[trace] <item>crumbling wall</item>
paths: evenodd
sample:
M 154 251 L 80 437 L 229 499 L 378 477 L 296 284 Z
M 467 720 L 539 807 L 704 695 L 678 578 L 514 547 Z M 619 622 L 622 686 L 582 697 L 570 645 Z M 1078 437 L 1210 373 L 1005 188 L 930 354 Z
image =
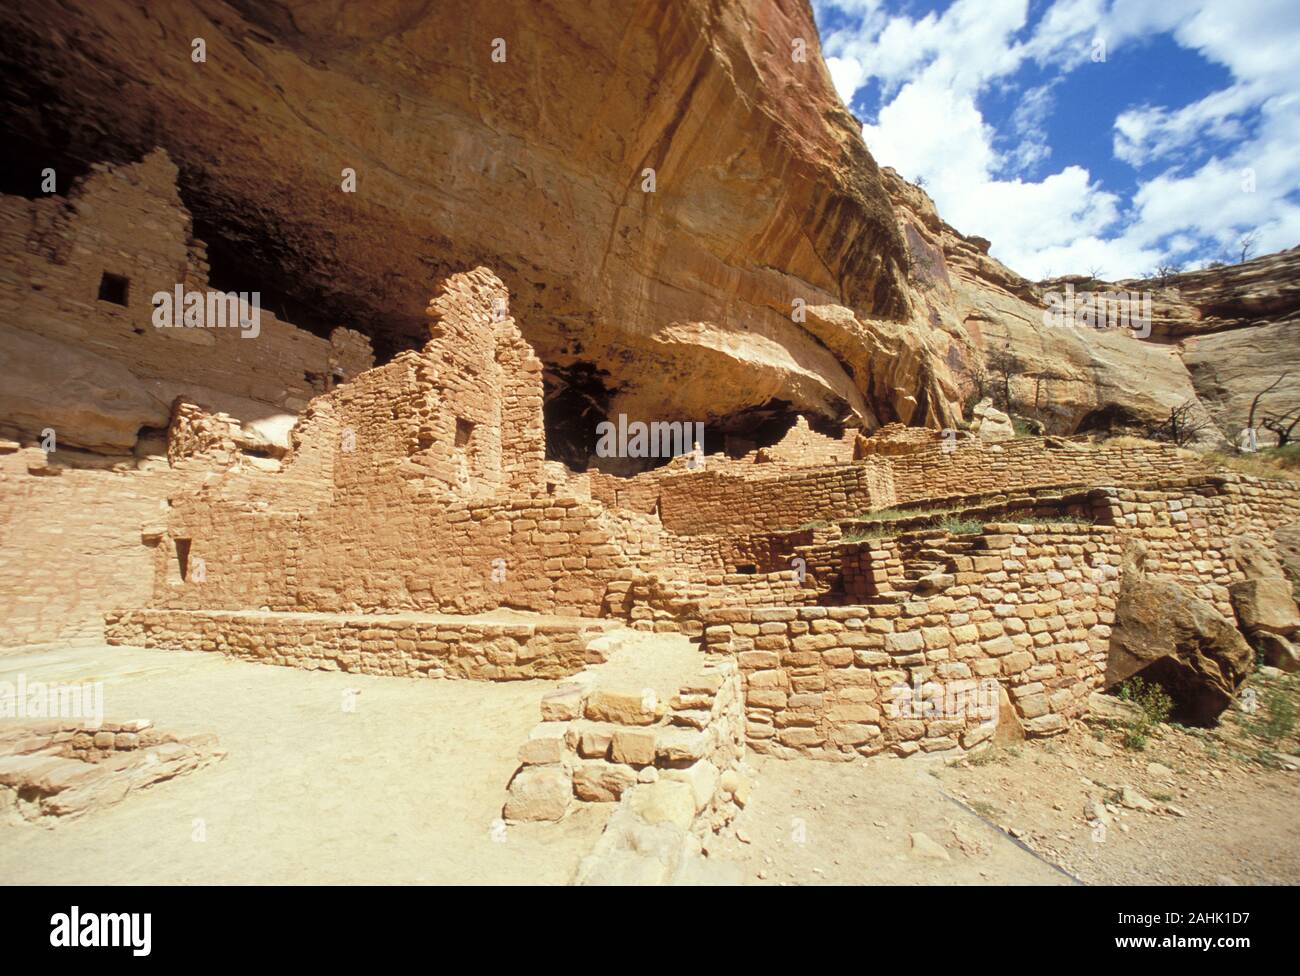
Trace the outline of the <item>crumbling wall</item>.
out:
M 540 367 L 505 310 L 505 289 L 490 271 L 479 269 L 450 277 L 430 306 L 431 338 L 422 351 L 405 353 L 312 402 L 295 434 L 295 445 L 280 474 L 234 470 L 192 496 L 176 499 L 156 577 L 154 606 L 181 609 L 267 607 L 274 610 L 353 611 L 419 610 L 470 613 L 501 607 L 594 617 L 606 609 L 612 583 L 626 582 L 658 549 L 657 522 L 608 512 L 597 502 L 580 499 L 546 475 Z M 281 485 L 298 485 L 306 462 L 311 476 L 326 481 L 297 502 Z M 203 577 L 173 571 L 184 559 L 203 561 Z
M 87 642 L 102 639 L 104 611 L 122 601 L 144 603 L 151 592 L 155 549 L 165 526 L 165 499 L 187 483 L 187 477 L 162 465 L 147 471 L 66 467 L 37 448 L 21 448 L 11 442 L 0 447 L 0 647 L 53 642 Z
M 797 527 L 807 522 L 843 518 L 895 504 L 895 491 L 892 471 L 887 462 L 867 462 L 801 470 L 765 471 L 766 466 L 755 466 L 754 476 L 740 476 L 711 469 L 665 477 L 660 480 L 660 515 L 666 530 L 683 534 L 770 530 Z
M 1113 612 L 1120 549 L 1112 529 L 1086 526 L 1020 527 L 1019 533 L 985 535 L 987 563 L 977 570 L 974 557 L 960 557 L 953 585 L 940 593 L 862 606 L 725 608 L 705 612 L 707 649 L 735 655 L 745 679 L 749 741 L 756 750 L 782 755 L 804 754 L 827 758 L 850 753 L 870 755 L 888 748 L 901 755 L 972 748 L 991 736 L 1000 685 L 1008 690 L 1020 721 L 1030 733 L 1047 734 L 1064 729 L 1065 719 L 1079 711 L 1088 692 L 1100 684 Z M 935 698 L 948 704 L 940 708 L 921 704 Z M 1059 584 L 1048 581 L 1052 571 L 1061 575 Z
M 1231 540 L 1247 533 L 1274 548 L 1272 529 L 1300 520 L 1300 488 L 1292 482 L 1223 475 L 1145 489 L 1103 488 L 1058 500 L 1067 509 L 1087 498 L 1097 524 L 989 522 L 979 533 L 955 535 L 932 529 L 854 542 L 819 542 L 794 549 L 807 560 L 808 580 L 793 593 L 788 573 L 741 579 L 728 576 L 721 587 L 708 586 L 700 602 L 707 648 L 736 656 L 745 679 L 752 746 L 782 755 L 872 754 L 888 748 L 900 754 L 972 748 L 993 733 L 988 711 L 996 702 L 979 684 L 991 678 L 1006 690 L 1017 723 L 1031 735 L 1058 732 L 1102 679 L 1118 587 L 1120 555 L 1134 538 L 1148 544 L 1150 571 L 1174 579 L 1233 619 L 1227 586 L 1244 577 L 1231 555 Z M 918 707 L 917 700 L 947 701 L 945 708 Z M 907 571 L 921 565 L 926 579 Z
M 1055 438 L 1026 438 L 989 444 L 975 440 L 961 441 L 950 448 L 943 444 L 891 458 L 897 504 L 905 505 L 932 497 L 1057 485 L 1146 485 L 1161 479 L 1184 479 L 1208 473 L 1209 466 L 1204 459 L 1189 452 L 1163 446 L 1097 447 Z
M 157 150 L 133 165 L 99 166 L 79 185 L 59 188 L 68 194 L 32 200 L 0 195 L 0 351 L 8 358 L 6 381 L 0 389 L 0 429 L 13 437 L 32 438 L 52 426 L 62 444 L 111 454 L 130 452 L 142 427 L 166 428 L 174 400 L 180 396 L 246 422 L 273 421 L 267 429 L 287 429 L 282 417 L 296 415 L 315 394 L 373 364 L 369 341 L 358 333 L 338 329 L 330 341 L 278 320 L 270 309 L 262 308 L 258 336 L 247 339 L 240 328 L 155 328 L 151 297 L 157 292 L 209 289 L 204 244 L 192 238 L 192 221 L 176 190 L 177 169 L 163 150 Z M 240 290 L 260 291 L 257 281 L 248 281 Z

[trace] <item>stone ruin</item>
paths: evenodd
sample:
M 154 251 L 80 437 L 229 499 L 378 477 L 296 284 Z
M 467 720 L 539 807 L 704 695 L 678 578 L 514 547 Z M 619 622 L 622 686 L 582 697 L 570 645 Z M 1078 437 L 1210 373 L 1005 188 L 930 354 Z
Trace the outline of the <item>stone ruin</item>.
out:
M 547 462 L 541 363 L 521 334 L 502 281 L 482 267 L 449 276 L 428 306 L 427 342 L 377 366 L 360 336 L 338 329 L 327 342 L 272 320 L 263 331 L 286 347 L 284 372 L 301 385 L 302 361 L 320 360 L 304 391 L 278 384 L 275 357 L 250 369 L 259 384 L 239 396 L 210 387 L 208 401 L 168 386 L 164 416 L 133 471 L 62 466 L 29 438 L 0 443 L 0 509 L 34 529 L 5 550 L 4 641 L 106 639 L 111 644 L 210 652 L 281 666 L 439 680 L 558 679 L 503 791 L 504 818 L 559 820 L 577 803 L 625 801 L 635 819 L 696 836 L 722 827 L 746 800 L 745 749 L 789 759 L 849 760 L 874 754 L 955 756 L 1001 738 L 1056 735 L 1087 710 L 1090 695 L 1106 685 L 1128 547 L 1142 545 L 1144 573 L 1157 575 L 1196 608 L 1193 618 L 1235 622 L 1244 611 L 1251 561 L 1234 546 L 1245 537 L 1272 559 L 1274 529 L 1300 521 L 1297 485 L 1215 470 L 1201 456 L 1159 445 L 1107 446 L 1072 437 L 950 438 L 917 426 L 822 435 L 801 418 L 779 442 L 737 458 L 714 453 L 626 477 Z M 617 666 L 666 634 L 690 649 L 666 673 L 632 682 Z M 1295 624 L 1252 621 L 1252 639 L 1294 657 Z M 50 274 L 77 274 L 81 293 L 94 287 L 93 260 L 73 250 Z M 277 432 L 246 422 L 249 404 L 297 414 Z M 38 752 L 106 734 L 60 727 Z M 184 245 L 183 219 L 171 263 L 198 267 L 199 244 Z M 624 846 L 614 839 L 590 876 L 616 870 Z M 231 334 L 202 356 L 248 355 Z M 55 575 L 42 560 L 70 542 L 75 551 Z M 40 519 L 57 510 L 65 519 L 57 539 L 43 535 Z M 27 313 L 53 296 L 5 294 Z M 130 368 L 160 371 L 166 348 Z M 96 430 L 87 440 L 121 438 L 128 427 Z M 40 797 L 33 808 L 43 816 L 64 801 Z M 167 168 L 153 158 L 133 178 Z M 14 773 L 11 789 L 37 789 Z

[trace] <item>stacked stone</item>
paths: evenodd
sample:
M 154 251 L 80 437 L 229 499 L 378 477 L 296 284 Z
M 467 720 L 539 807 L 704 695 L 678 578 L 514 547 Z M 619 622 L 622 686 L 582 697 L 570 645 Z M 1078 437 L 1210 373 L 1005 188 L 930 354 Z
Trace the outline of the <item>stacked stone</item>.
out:
M 104 722 L 95 727 L 74 721 L 51 720 L 0 729 L 0 807 L 11 809 L 29 822 L 55 817 L 74 816 L 121 801 L 132 789 L 141 789 L 224 758 L 215 735 L 203 734 L 181 737 L 153 729 L 151 721 Z
M 745 680 L 748 736 L 755 749 L 779 755 L 809 754 L 831 759 L 874 754 L 888 748 L 901 755 L 971 749 L 992 735 L 992 697 L 985 692 L 982 709 L 968 707 L 984 681 L 993 680 L 1010 692 L 1018 720 L 1029 734 L 1046 735 L 1064 730 L 1067 718 L 1078 713 L 1088 692 L 1099 684 L 1113 612 L 1119 549 L 1110 530 L 1091 526 L 990 524 L 972 550 L 970 537 L 958 537 L 948 558 L 951 580 L 939 593 L 862 606 L 717 609 L 705 613 L 707 649 L 735 656 Z M 955 706 L 939 712 L 914 703 L 918 697 L 947 696 Z
M 504 623 L 441 615 L 331 614 L 143 609 L 108 613 L 106 631 L 108 644 L 214 652 L 280 666 L 407 677 L 513 680 L 566 677 L 603 658 L 588 648 L 594 638 L 617 625 L 612 621 L 550 618 Z
M 952 447 L 941 445 L 892 458 L 892 471 L 898 505 L 943 495 L 1014 490 L 1053 485 L 1145 485 L 1164 479 L 1185 479 L 1206 475 L 1209 465 L 1202 457 L 1167 446 L 1092 447 L 1072 438 L 1019 438 L 992 444 L 974 440 L 961 442 Z
M 660 478 L 660 514 L 666 530 L 686 535 L 727 531 L 746 532 L 781 529 L 811 521 L 849 517 L 873 509 L 889 507 L 895 503 L 892 469 L 888 461 L 872 459 L 861 463 L 797 469 L 759 465 L 750 467 L 754 474 L 711 469 Z
M 598 687 L 591 671 L 545 696 L 541 708 L 542 722 L 534 728 L 519 752 L 520 767 L 511 781 L 502 816 L 511 821 L 561 819 L 575 802 L 614 802 L 637 784 L 672 783 L 649 792 L 675 796 L 683 810 L 689 807 L 685 827 L 697 822 L 704 829 L 716 829 L 730 820 L 746 797 L 736 776 L 725 777 L 743 758 L 743 708 L 738 671 L 731 661 L 716 661 L 683 684 L 671 702 L 658 702 L 652 692 Z

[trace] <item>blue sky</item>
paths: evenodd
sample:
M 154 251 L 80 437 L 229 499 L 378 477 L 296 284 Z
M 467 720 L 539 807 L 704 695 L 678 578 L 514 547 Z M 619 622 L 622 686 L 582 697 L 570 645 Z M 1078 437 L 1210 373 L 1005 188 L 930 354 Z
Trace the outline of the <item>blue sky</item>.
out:
M 922 179 L 944 218 L 962 232 L 990 238 L 994 255 L 1028 278 L 1098 270 L 1107 278 L 1135 277 L 1168 262 L 1191 268 L 1239 254 L 1242 235 L 1255 235 L 1257 255 L 1300 243 L 1300 0 L 813 0 L 824 55 L 840 95 L 863 123 L 863 137 L 879 164 L 892 166 L 910 180 Z

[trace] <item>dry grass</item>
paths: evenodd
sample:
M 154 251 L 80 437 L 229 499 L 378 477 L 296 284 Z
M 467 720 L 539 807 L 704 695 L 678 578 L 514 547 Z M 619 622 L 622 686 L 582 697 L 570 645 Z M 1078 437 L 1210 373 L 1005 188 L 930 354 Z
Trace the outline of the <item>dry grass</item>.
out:
M 1253 453 L 1223 452 L 1214 452 L 1206 455 L 1207 460 L 1224 468 L 1255 477 L 1292 480 L 1300 480 L 1300 443 L 1281 448 L 1265 448 Z

